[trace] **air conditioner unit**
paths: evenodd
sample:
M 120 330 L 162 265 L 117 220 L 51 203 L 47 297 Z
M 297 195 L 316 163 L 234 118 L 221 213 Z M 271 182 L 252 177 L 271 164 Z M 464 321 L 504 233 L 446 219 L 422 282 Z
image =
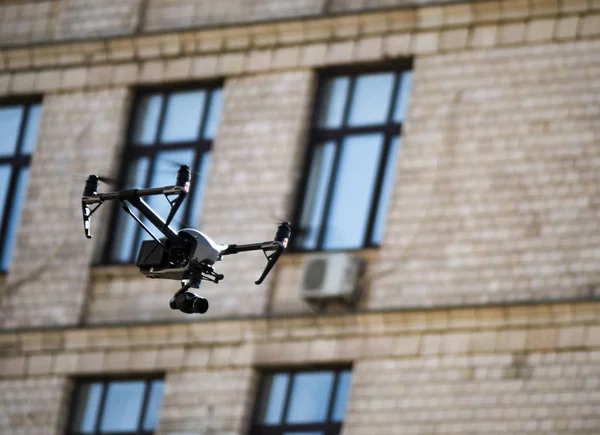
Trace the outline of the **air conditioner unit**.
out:
M 330 254 L 316 254 L 306 255 L 304 260 L 302 274 L 300 296 L 307 301 L 317 301 L 331 299 L 341 299 L 351 304 L 357 298 L 359 289 L 359 282 L 364 266 L 364 262 L 361 258 L 351 254 L 345 253 L 332 253 Z

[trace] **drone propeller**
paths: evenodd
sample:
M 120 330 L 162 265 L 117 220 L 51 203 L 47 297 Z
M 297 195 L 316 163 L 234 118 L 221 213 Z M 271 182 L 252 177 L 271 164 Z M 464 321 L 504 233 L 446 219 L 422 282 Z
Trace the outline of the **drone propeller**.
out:
M 112 186 L 116 186 L 119 184 L 118 181 L 112 178 L 103 176 L 97 176 L 98 180 L 99 181 L 105 184 Z M 87 175 L 75 174 L 71 174 L 71 177 L 78 179 L 85 180 L 87 180 L 89 176 Z

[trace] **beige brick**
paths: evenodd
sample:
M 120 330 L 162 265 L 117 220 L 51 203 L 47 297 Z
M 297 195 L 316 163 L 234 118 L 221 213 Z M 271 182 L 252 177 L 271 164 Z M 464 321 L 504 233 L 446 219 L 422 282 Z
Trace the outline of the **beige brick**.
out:
M 224 54 L 220 56 L 218 70 L 220 74 L 237 74 L 241 73 L 244 69 L 246 61 L 246 55 L 243 53 L 230 53 L 228 54 Z
M 191 348 L 186 350 L 182 363 L 182 367 L 204 367 L 208 365 L 210 354 L 210 349 L 206 348 Z
M 327 340 L 315 339 L 310 342 L 308 346 L 308 360 L 312 362 L 325 361 L 331 361 L 336 353 L 335 348 L 337 345 L 337 340 Z
M 339 339 L 335 347 L 335 352 L 334 359 L 340 361 L 352 361 L 356 359 L 365 354 L 364 350 L 364 339 L 356 337 L 347 338 Z
M 143 82 L 159 82 L 165 79 L 165 66 L 163 60 L 158 60 L 156 61 L 146 61 L 141 64 L 141 71 L 139 76 L 139 80 Z
M 205 56 L 200 56 L 193 59 L 192 66 L 191 77 L 213 77 L 217 75 L 218 63 L 219 58 L 215 55 L 209 55 Z
M 12 79 L 10 82 L 11 88 L 11 93 L 16 94 L 30 93 L 34 92 L 35 88 L 36 72 L 19 72 L 13 74 Z
M 157 356 L 156 366 L 162 368 L 179 368 L 182 364 L 185 352 L 185 348 L 179 347 L 177 348 L 167 348 L 159 350 Z
M 165 68 L 166 69 L 165 76 L 167 80 L 181 79 L 185 79 L 190 77 L 191 69 L 191 58 L 186 57 L 182 58 L 179 58 L 166 61 Z
M 498 333 L 496 347 L 498 351 L 521 351 L 525 350 L 526 346 L 527 335 L 527 331 L 523 330 L 507 330 L 505 331 L 499 331 Z
M 300 46 L 294 46 L 292 47 L 284 47 L 276 49 L 273 53 L 272 66 L 274 68 L 293 68 L 298 66 L 300 59 Z
M 350 38 L 358 36 L 361 30 L 361 25 L 359 17 L 355 16 L 347 16 L 335 21 L 335 25 L 333 31 L 334 38 L 339 39 L 343 39 Z
M 61 353 L 56 355 L 55 360 L 53 366 L 53 372 L 59 374 L 70 374 L 76 372 L 79 355 L 76 353 Z
M 425 33 L 418 33 L 414 35 L 413 48 L 414 53 L 421 54 L 432 53 L 437 51 L 438 47 L 440 34 L 437 32 L 427 32 Z
M 501 16 L 501 9 L 502 1 L 496 0 L 493 1 L 479 2 L 472 4 L 474 16 L 476 21 L 494 21 L 498 20 Z
M 421 337 L 418 335 L 408 335 L 404 336 L 395 337 L 391 352 L 395 355 L 414 355 L 418 354 L 420 346 L 420 341 Z
M 272 60 L 273 53 L 272 50 L 255 50 L 248 53 L 248 58 L 246 64 L 246 70 L 250 72 L 265 71 L 270 69 Z
M 442 336 L 442 354 L 466 354 L 469 350 L 470 333 L 450 333 Z
M 88 69 L 81 67 L 77 68 L 70 68 L 62 71 L 61 76 L 61 88 L 66 89 L 80 88 L 85 86 L 88 73 Z
M 124 64 L 121 64 L 114 66 L 113 77 L 113 83 L 122 85 L 123 84 L 129 84 L 137 82 L 138 78 L 139 68 L 136 63 L 128 63 Z
M 356 45 L 354 41 L 346 41 L 342 42 L 336 42 L 329 45 L 327 56 L 327 62 L 330 64 L 335 64 L 346 63 L 354 61 L 355 55 Z
M 600 326 L 589 326 L 587 329 L 585 339 L 585 345 L 589 347 L 593 347 L 597 348 L 600 347 Z
M 503 24 L 498 27 L 498 43 L 503 45 L 512 44 L 517 44 L 522 42 L 524 37 L 525 31 L 525 24 L 520 22 L 516 23 Z
M 384 54 L 389 57 L 393 57 L 407 55 L 410 53 L 411 41 L 411 33 L 406 33 L 402 34 L 395 34 L 384 37 Z
M 428 334 L 421 337 L 420 354 L 425 355 L 436 355 L 441 353 L 442 351 L 443 335 L 436 335 Z
M 30 356 L 27 360 L 27 375 L 38 375 L 47 374 L 51 372 L 53 361 L 53 356 L 50 354 L 43 355 L 34 355 Z
M 586 328 L 582 326 L 575 326 L 573 327 L 564 327 L 559 329 L 558 334 L 558 341 L 557 345 L 559 348 L 572 347 L 580 347 L 584 346 L 585 338 Z
M 385 33 L 388 29 L 388 18 L 387 14 L 369 14 L 361 16 L 361 31 L 362 35 L 380 34 Z
M 146 349 L 144 350 L 138 350 L 132 351 L 129 360 L 129 369 L 133 371 L 156 370 L 154 369 L 158 368 L 157 361 L 157 349 Z
M 595 15 L 588 15 L 581 18 L 581 25 L 579 33 L 582 36 L 594 36 L 600 34 L 600 13 Z
M 81 373 L 98 374 L 102 373 L 104 369 L 105 353 L 103 352 L 82 352 L 79 356 L 76 369 L 77 373 Z
M 286 23 L 277 23 L 278 30 L 277 34 L 278 38 L 278 43 L 283 44 L 299 44 L 304 42 L 304 27 L 303 23 L 288 22 Z
M 112 80 L 113 71 L 113 67 L 109 65 L 102 65 L 100 66 L 94 66 L 89 68 L 88 85 L 91 86 L 106 86 L 110 84 Z
M 356 51 L 356 59 L 360 61 L 361 60 L 368 60 L 381 59 L 383 52 L 383 38 L 379 36 L 379 37 L 364 38 L 359 40 L 357 44 Z
M 0 74 L 0 95 L 5 95 L 9 93 L 11 87 L 10 84 L 11 79 L 11 75 L 10 73 L 6 73 L 4 74 Z
M 498 35 L 498 27 L 495 25 L 491 25 L 487 26 L 478 26 L 473 29 L 471 38 L 470 43 L 471 46 L 476 48 L 485 47 L 491 47 L 495 45 L 497 41 Z
M 529 22 L 526 33 L 526 41 L 534 42 L 541 41 L 546 41 L 551 40 L 554 32 L 555 24 L 555 19 L 537 19 Z
M 456 4 L 452 5 L 444 6 L 444 25 L 466 25 L 472 23 L 474 17 L 472 8 L 474 7 L 470 4 L 466 3 L 467 4 Z
M 105 356 L 104 371 L 109 372 L 115 372 L 126 373 L 130 365 L 129 362 L 131 354 L 129 350 L 116 350 L 107 352 Z
M 304 46 L 301 48 L 300 65 L 303 66 L 320 66 L 325 64 L 326 62 L 328 47 L 325 43 L 317 43 Z
M 487 352 L 491 352 L 495 351 L 498 339 L 498 332 L 494 331 L 483 331 L 481 332 L 472 332 L 469 337 L 469 351 L 473 353 Z
M 579 21 L 579 16 L 571 16 L 569 17 L 559 18 L 556 20 L 555 33 L 555 37 L 558 39 L 571 39 L 576 37 Z
M 420 8 L 417 11 L 417 27 L 422 28 L 441 27 L 443 23 L 444 15 L 444 8 L 441 6 L 434 7 Z
M 468 29 L 454 29 L 452 30 L 446 30 L 441 32 L 441 36 L 440 47 L 443 50 L 452 50 L 465 48 L 467 43 L 468 35 Z
M 26 370 L 26 358 L 23 356 L 15 356 L 11 357 L 4 357 L 0 359 L 0 367 L 2 367 L 2 374 L 5 376 L 20 376 L 24 374 Z
M 558 334 L 557 329 L 553 328 L 542 328 L 538 329 L 531 329 L 527 331 L 526 344 L 526 350 L 535 350 L 552 349 L 556 347 Z
M 588 6 L 588 1 L 586 0 L 571 0 L 564 2 L 560 2 L 561 11 L 564 12 L 581 12 L 586 10 Z

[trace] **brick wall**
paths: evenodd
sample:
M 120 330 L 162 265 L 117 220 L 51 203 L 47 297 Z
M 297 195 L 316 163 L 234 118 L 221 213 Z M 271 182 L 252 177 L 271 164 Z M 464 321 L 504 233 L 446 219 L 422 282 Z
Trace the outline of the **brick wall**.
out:
M 55 330 L 0 334 L 0 382 L 4 413 L 0 421 L 4 433 L 11 423 L 35 434 L 35 424 L 60 424 L 61 409 L 69 407 L 65 379 L 88 375 L 166 372 L 166 391 L 158 432 L 163 435 L 196 431 L 245 435 L 255 397 L 259 368 L 353 363 L 353 385 L 348 406 L 344 434 L 389 434 L 401 430 L 410 433 L 522 433 L 593 434 L 600 430 L 598 414 L 600 367 L 600 303 L 491 308 L 295 317 L 179 324 Z
M 2 416 L 0 416 L 0 433 L 5 434 L 34 435 L 38 434 L 57 435 L 64 433 L 65 427 L 65 418 L 68 411 L 67 406 L 71 392 L 70 383 L 66 378 L 59 376 L 40 376 L 23 379 L 0 379 L 0 406 L 2 410 Z
M 79 321 L 86 297 L 93 243 L 84 239 L 81 217 L 80 197 L 85 179 L 75 178 L 90 173 L 108 174 L 114 176 L 120 156 L 129 95 L 126 88 L 102 91 L 47 95 L 43 102 L 43 112 L 37 146 L 31 164 L 30 177 L 15 249 L 13 265 L 7 277 L 7 284 L 12 287 L 2 295 L 3 328 L 73 324 Z M 99 210 L 95 224 L 101 223 L 104 210 Z M 96 225 L 95 232 L 102 229 Z
M 599 294 L 600 263 L 598 257 L 600 234 L 600 149 L 597 144 L 600 109 L 593 90 L 600 87 L 600 42 L 589 42 L 509 48 L 424 57 L 416 60 L 410 111 L 404 136 L 386 237 L 377 268 L 383 274 L 372 282 L 371 307 L 456 304 L 533 299 L 582 297 Z

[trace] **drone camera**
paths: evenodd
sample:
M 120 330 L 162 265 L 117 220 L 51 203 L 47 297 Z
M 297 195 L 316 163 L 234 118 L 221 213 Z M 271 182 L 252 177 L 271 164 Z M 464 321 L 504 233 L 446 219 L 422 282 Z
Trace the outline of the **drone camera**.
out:
M 153 267 L 167 267 L 169 262 L 167 247 L 168 249 L 168 240 L 163 238 L 158 242 L 154 240 L 146 240 L 142 242 L 136 263 L 136 266 L 142 269 L 147 269 Z

